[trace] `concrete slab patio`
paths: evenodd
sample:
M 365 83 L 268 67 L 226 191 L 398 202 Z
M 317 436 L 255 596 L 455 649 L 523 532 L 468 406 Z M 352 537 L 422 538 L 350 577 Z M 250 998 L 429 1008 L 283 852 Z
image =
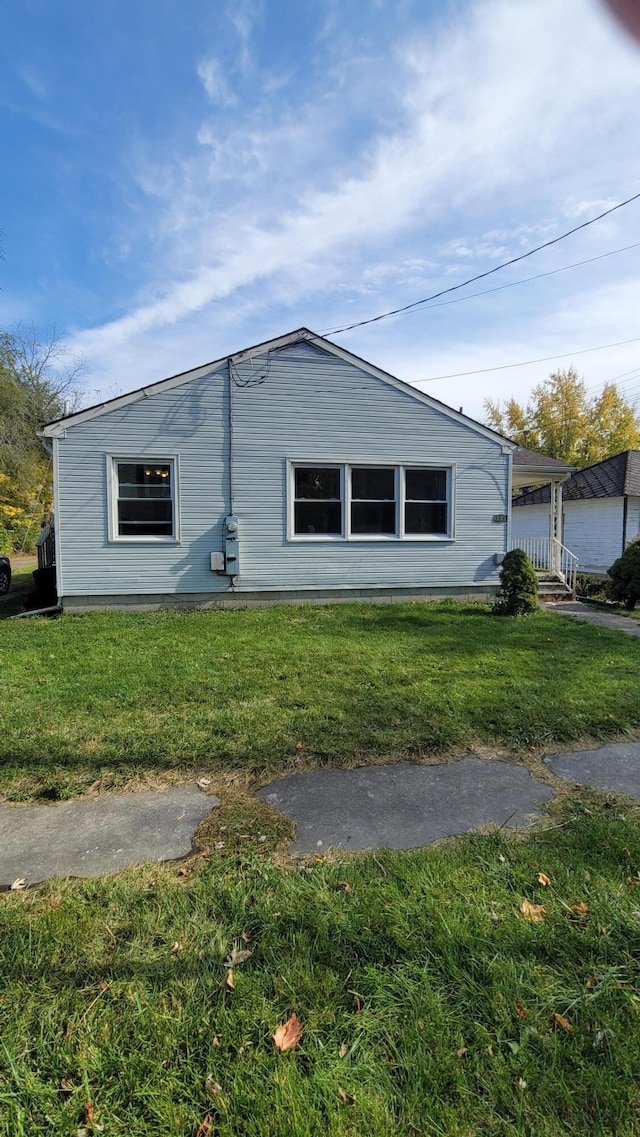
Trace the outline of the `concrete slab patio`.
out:
M 343 849 L 364 849 L 378 847 L 405 849 L 428 845 L 443 837 L 464 833 L 489 825 L 521 827 L 526 825 L 541 803 L 552 798 L 553 789 L 534 780 L 526 768 L 499 761 L 467 758 L 448 765 L 424 766 L 406 762 L 344 770 L 324 768 L 280 778 L 258 791 L 258 796 L 296 822 L 296 839 L 289 852 L 308 853 L 333 847 Z
M 590 785 L 601 789 L 622 792 L 640 799 L 640 743 L 607 744 L 596 749 L 548 756 L 544 761 L 556 776 L 569 779 L 576 783 Z
M 107 874 L 148 860 L 157 862 L 178 859 L 191 853 L 193 834 L 200 823 L 220 801 L 215 796 L 206 794 L 192 784 L 184 784 L 160 791 L 109 794 L 93 799 L 82 798 L 46 806 L 0 806 L 0 889 L 9 888 L 16 879 L 24 879 L 29 884 L 39 883 L 54 876 L 85 876 Z

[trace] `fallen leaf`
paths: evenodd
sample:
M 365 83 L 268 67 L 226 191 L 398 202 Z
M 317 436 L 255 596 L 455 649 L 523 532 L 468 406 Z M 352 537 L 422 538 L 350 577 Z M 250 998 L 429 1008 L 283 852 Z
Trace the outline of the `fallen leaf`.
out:
M 523 1090 L 527 1088 L 527 1082 L 521 1077 L 519 1077 L 517 1085 L 520 1090 Z
M 16 878 L 12 883 L 10 887 L 10 891 L 20 891 L 26 889 L 27 885 L 26 878 Z
M 507 858 L 502 854 L 500 853 L 497 858 L 498 860 L 501 864 L 505 864 L 507 862 Z
M 209 1137 L 212 1127 L 212 1119 L 210 1114 L 207 1114 L 197 1129 L 195 1137 Z
M 460 1058 L 464 1057 L 468 1052 L 468 1048 L 465 1046 L 463 1046 L 457 1050 L 457 1056 Z
M 347 1054 L 348 1050 L 346 1044 L 343 1043 L 339 1048 L 338 1055 L 340 1059 L 344 1059 Z
M 558 1012 L 553 1012 L 550 1018 L 551 1023 L 567 1031 L 572 1031 L 573 1027 L 569 1020 Z
M 538 883 L 545 887 L 551 886 L 551 881 L 549 877 L 544 872 L 538 872 L 537 877 Z
M 597 985 L 597 979 L 594 977 L 588 977 L 585 984 L 586 990 L 590 990 L 594 989 Z
M 337 881 L 337 886 L 344 889 L 345 895 L 349 895 L 352 890 L 351 885 L 346 881 Z
M 487 1048 L 487 1052 L 488 1056 L 493 1058 L 494 1057 L 494 1053 L 493 1048 L 490 1044 Z
M 60 1088 L 62 1093 L 68 1094 L 72 1094 L 75 1090 L 75 1086 L 70 1080 L 63 1078 L 60 1083 Z
M 248 949 L 240 950 L 235 942 L 232 949 L 232 950 L 225 961 L 225 966 L 232 968 L 245 962 L 252 956 L 253 952 Z
M 211 785 L 211 779 L 205 777 L 201 777 L 203 778 L 198 779 L 197 784 L 200 788 L 205 788 Z
M 217 841 L 219 842 L 215 842 L 214 846 L 215 850 L 222 850 L 225 846 L 225 845 L 224 841 Z
M 220 1042 L 218 1036 L 214 1036 L 214 1037 L 212 1041 L 212 1045 L 218 1047 L 220 1046 Z
M 351 992 L 354 996 L 355 1009 L 355 1013 L 358 1014 L 361 1012 L 361 1006 L 362 1006 L 360 998 L 355 992 Z
M 85 1127 L 81 1127 L 76 1130 L 76 1137 L 89 1137 L 89 1130 Z
M 262 835 L 258 837 L 258 842 L 259 844 L 263 844 L 265 843 L 267 839 L 265 835 Z
M 176 941 L 172 945 L 170 950 L 172 955 L 175 955 L 182 951 L 184 945 Z
M 287 1022 L 278 1027 L 272 1037 L 275 1045 L 280 1051 L 287 1051 L 296 1047 L 299 1043 L 303 1027 L 297 1018 L 296 1014 L 293 1014 Z
M 91 1100 L 84 1103 L 82 1121 L 85 1125 L 93 1125 L 96 1117 L 96 1109 L 93 1101 Z
M 589 909 L 587 905 L 583 902 L 576 905 L 571 906 L 571 911 L 574 915 L 579 917 L 583 917 L 589 914 Z
M 354 1095 L 348 1093 L 340 1086 L 338 1086 L 338 1095 L 343 1103 L 349 1105 L 354 1103 L 355 1099 Z
M 533 923 L 542 922 L 546 913 L 546 909 L 541 905 L 537 905 L 530 903 L 527 899 L 523 899 L 520 909 L 521 913 L 526 920 Z
M 222 1094 L 222 1086 L 214 1079 L 213 1074 L 209 1073 L 205 1080 L 205 1092 L 212 1096 L 218 1096 Z
M 527 1008 L 521 1003 L 517 1000 L 514 1000 L 514 1005 L 517 1015 L 523 1019 L 529 1017 L 529 1012 Z
M 235 988 L 233 973 L 232 969 L 229 969 L 225 978 L 221 984 L 221 989 L 227 992 L 232 992 Z
M 304 744 L 300 741 L 299 740 L 296 744 L 296 750 L 300 751 L 304 749 Z

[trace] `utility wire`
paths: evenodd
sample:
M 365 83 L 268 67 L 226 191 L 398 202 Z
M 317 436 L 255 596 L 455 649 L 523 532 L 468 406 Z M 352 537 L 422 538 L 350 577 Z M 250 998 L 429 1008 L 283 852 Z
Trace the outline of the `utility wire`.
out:
M 335 335 L 383 320 L 424 305 L 443 296 L 459 290 L 473 283 L 521 261 L 544 249 L 554 245 L 640 198 L 640 193 L 637 193 L 555 238 L 549 240 L 527 251 L 465 281 L 441 290 L 425 298 L 380 314 L 374 317 L 354 322 L 350 324 L 330 329 L 327 334 Z
M 640 342 L 640 336 L 623 341 L 584 349 L 556 354 L 531 360 L 518 362 L 460 373 L 454 373 L 429 377 L 428 379 L 417 380 L 413 381 L 412 385 L 453 378 L 472 376 L 549 361 L 570 356 L 574 356 L 625 345 L 632 343 Z
M 421 310 L 429 310 L 436 307 L 450 305 L 464 302 L 472 298 L 483 296 L 494 292 L 511 288 L 518 285 L 567 271 L 571 269 L 595 262 L 632 249 L 640 247 L 640 241 L 627 246 L 552 270 L 537 274 L 502 285 L 468 294 L 464 296 L 431 304 Z M 419 310 L 414 308 L 413 312 Z

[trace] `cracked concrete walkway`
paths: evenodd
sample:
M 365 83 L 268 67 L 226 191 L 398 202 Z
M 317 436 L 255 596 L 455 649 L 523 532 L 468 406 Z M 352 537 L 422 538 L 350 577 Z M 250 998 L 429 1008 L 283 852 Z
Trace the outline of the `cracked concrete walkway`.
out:
M 464 833 L 490 824 L 510 827 L 525 826 L 540 804 L 553 796 L 552 788 L 534 780 L 525 767 L 494 760 L 467 758 L 451 764 L 426 766 L 405 762 L 390 765 L 340 769 L 323 768 L 280 778 L 258 791 L 258 796 L 296 822 L 296 838 L 289 852 L 306 853 L 332 847 L 343 849 L 363 849 L 381 847 L 404 849 L 428 845 L 443 837 Z
M 634 637 L 640 636 L 640 621 L 590 606 L 579 601 L 561 601 L 559 602 L 542 602 L 541 607 L 546 610 L 560 615 L 572 617 L 578 621 L 623 632 Z
M 427 766 L 404 762 L 347 769 L 323 768 L 282 777 L 258 791 L 257 796 L 291 818 L 296 823 L 296 838 L 289 850 L 292 854 L 325 851 L 331 847 L 347 850 L 380 848 L 405 849 L 429 845 L 441 838 L 481 829 L 486 826 L 525 827 L 539 815 L 540 807 L 553 797 L 553 788 L 536 780 L 526 767 L 494 759 L 466 758 L 447 764 Z M 160 791 L 110 794 L 94 799 L 81 798 L 51 806 L 0 805 L 0 890 L 20 878 L 33 885 L 53 876 L 85 876 L 106 874 L 147 861 L 175 860 L 191 853 L 195 829 L 220 800 L 190 783 Z M 606 745 L 596 749 L 548 756 L 544 761 L 555 776 L 640 798 L 640 741 Z
M 193 836 L 199 824 L 220 801 L 213 795 L 208 795 L 192 784 L 183 784 L 159 791 L 107 794 L 97 798 L 81 798 L 52 805 L 19 806 L 0 804 L 0 889 L 7 888 L 18 878 L 34 885 L 54 876 L 86 876 L 106 874 L 150 860 L 156 862 L 179 859 L 191 853 Z

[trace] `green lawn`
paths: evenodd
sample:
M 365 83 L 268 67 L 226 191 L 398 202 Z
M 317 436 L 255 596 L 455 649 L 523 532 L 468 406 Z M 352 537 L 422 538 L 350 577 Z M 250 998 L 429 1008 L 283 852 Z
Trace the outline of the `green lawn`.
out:
M 50 798 L 193 771 L 208 773 L 223 802 L 198 834 L 202 852 L 181 866 L 151 866 L 104 879 L 60 882 L 0 896 L 0 1134 L 4 1137 L 96 1137 L 468 1137 L 640 1135 L 639 959 L 640 953 L 640 821 L 637 808 L 593 792 L 567 792 L 551 806 L 547 820 L 523 837 L 503 832 L 448 841 L 439 848 L 291 861 L 285 856 L 292 825 L 250 794 L 251 786 L 268 774 L 318 763 L 347 764 L 385 757 L 464 753 L 472 745 L 498 746 L 535 765 L 540 747 L 640 733 L 639 641 L 544 613 L 523 620 L 496 618 L 480 607 L 447 603 L 284 608 L 239 612 L 130 614 L 106 613 L 1 623 L 0 788 L 6 799 Z M 277 1053 L 270 1035 L 295 1012 L 304 1027 L 299 1047 Z M 233 968 L 234 990 L 221 989 L 233 945 L 253 954 Z M 545 908 L 536 924 L 524 920 L 524 900 Z
M 288 607 L 247 611 L 135 614 L 113 612 L 4 622 L 0 628 L 3 697 L 0 712 L 0 793 L 10 798 L 69 796 L 97 783 L 102 788 L 165 771 L 203 771 L 215 778 L 238 772 L 251 778 L 312 763 L 351 763 L 379 756 L 417 756 L 462 749 L 478 742 L 519 751 L 587 738 L 602 739 L 640 730 L 640 641 L 543 613 L 525 619 L 495 618 L 483 606 L 410 603 Z
M 272 847 L 281 832 L 255 813 L 228 821 L 226 848 L 187 870 L 155 866 L 100 881 L 53 883 L 38 890 L 0 895 L 0 1132 L 6 1137 L 75 1137 L 80 1130 L 120 1137 L 391 1137 L 496 1135 L 618 1137 L 640 1133 L 640 1049 L 638 1045 L 640 926 L 640 845 L 637 813 L 585 795 L 564 805 L 551 827 L 523 839 L 502 834 L 461 839 L 438 849 L 314 860 L 297 869 L 273 862 Z M 277 1053 L 270 1035 L 295 1012 L 304 1027 L 300 1045 L 289 1053 Z M 233 944 L 254 954 L 233 969 L 234 991 L 221 990 Z M 546 908 L 541 923 L 528 923 L 520 913 L 523 900 Z M 96 1127 L 83 1127 L 86 1102 L 94 1103 Z M 552 879 L 549 888 L 537 883 L 539 871 Z

